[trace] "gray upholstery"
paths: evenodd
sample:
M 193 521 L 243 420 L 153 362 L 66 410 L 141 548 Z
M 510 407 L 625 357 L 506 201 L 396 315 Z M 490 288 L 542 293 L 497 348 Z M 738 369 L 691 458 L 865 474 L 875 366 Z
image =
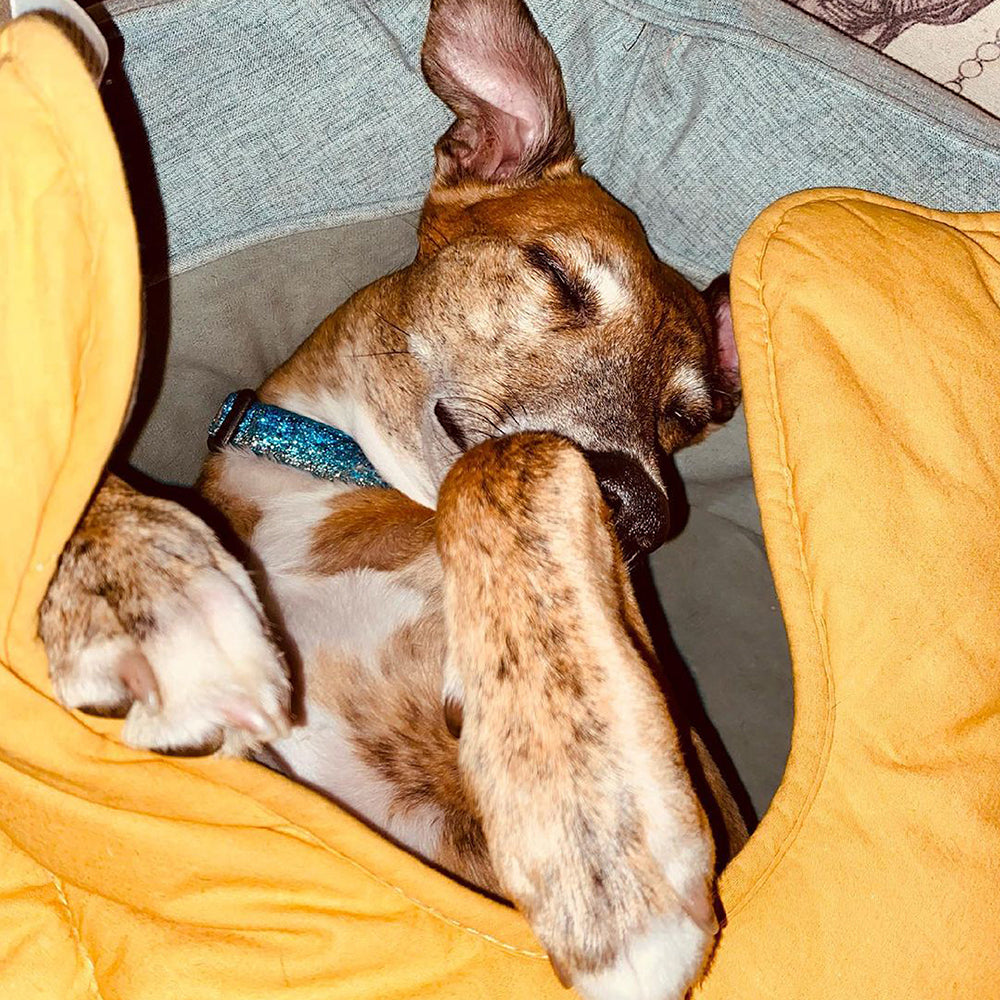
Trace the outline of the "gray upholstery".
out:
M 778 0 L 530 0 L 562 63 L 583 153 L 592 172 L 646 221 L 654 246 L 664 258 L 704 283 L 726 268 L 736 242 L 757 213 L 782 194 L 808 187 L 835 185 L 862 187 L 943 208 L 990 209 L 1000 177 L 999 122 L 955 95 Z M 373 3 L 357 0 L 176 0 L 132 9 L 135 0 L 112 0 L 107 5 L 125 42 L 125 67 L 152 149 L 165 210 L 173 272 L 195 266 L 228 251 L 292 232 L 338 226 L 418 208 L 433 164 L 428 152 L 450 115 L 422 84 L 418 58 L 428 0 Z

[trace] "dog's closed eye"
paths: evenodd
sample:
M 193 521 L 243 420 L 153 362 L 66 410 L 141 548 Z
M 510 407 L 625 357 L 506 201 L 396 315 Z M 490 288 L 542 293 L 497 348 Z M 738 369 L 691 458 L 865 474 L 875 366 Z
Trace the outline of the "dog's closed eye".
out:
M 549 279 L 559 297 L 561 306 L 576 317 L 583 319 L 591 317 L 597 311 L 598 301 L 596 290 L 569 269 L 550 249 L 541 244 L 533 243 L 524 248 L 525 259 L 534 268 L 544 273 Z
M 689 433 L 696 434 L 703 430 L 708 422 L 708 415 L 701 408 L 694 410 L 678 406 L 672 406 L 666 412 L 666 417 L 675 419 L 682 428 Z
M 684 432 L 691 434 L 698 434 L 705 428 L 712 415 L 712 396 L 708 377 L 702 370 L 692 365 L 681 365 L 671 376 L 666 396 L 661 402 L 663 417 L 669 422 L 674 422 Z

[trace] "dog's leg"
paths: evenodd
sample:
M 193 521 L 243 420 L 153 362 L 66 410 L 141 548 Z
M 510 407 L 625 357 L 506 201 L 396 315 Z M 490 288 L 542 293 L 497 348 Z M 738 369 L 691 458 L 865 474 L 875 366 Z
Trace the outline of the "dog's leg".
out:
M 528 434 L 487 442 L 460 458 L 440 492 L 437 529 L 445 576 L 445 615 L 448 641 L 445 688 L 450 698 L 450 726 L 458 731 L 456 700 L 463 702 L 458 754 L 461 770 L 480 812 L 489 851 L 503 889 L 525 914 L 564 981 L 592 1000 L 681 998 L 702 969 L 717 929 L 712 906 L 713 847 L 706 819 L 693 792 L 668 709 L 648 670 L 649 643 L 595 478 L 578 449 L 552 435 Z
M 142 495 L 114 476 L 107 477 L 67 546 L 40 611 L 39 631 L 47 650 L 55 695 L 64 706 L 100 715 L 126 717 L 121 738 L 130 745 L 176 754 L 237 753 L 287 732 L 289 685 L 282 661 L 271 639 L 253 586 L 244 568 L 224 549 L 208 527 L 183 507 L 168 501 Z

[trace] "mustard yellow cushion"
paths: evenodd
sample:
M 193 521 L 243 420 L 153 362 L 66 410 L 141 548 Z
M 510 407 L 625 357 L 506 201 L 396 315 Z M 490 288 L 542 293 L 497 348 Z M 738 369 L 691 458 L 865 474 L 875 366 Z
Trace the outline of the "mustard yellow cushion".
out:
M 754 464 L 768 543 L 796 660 L 796 730 L 788 774 L 771 811 L 721 883 L 729 921 L 701 999 L 991 996 L 997 927 L 998 777 L 996 574 L 997 449 L 997 217 L 946 217 L 846 191 L 787 199 L 760 219 L 741 246 L 734 272 L 735 305 Z M 130 750 L 115 740 L 118 724 L 67 713 L 52 702 L 36 627 L 37 607 L 59 554 L 99 475 L 126 408 L 137 349 L 139 283 L 133 227 L 115 146 L 89 78 L 69 44 L 49 24 L 30 18 L 14 22 L 0 36 L 0 578 L 0 996 L 93 1000 L 392 1000 L 396 998 L 543 1000 L 564 997 L 539 946 L 517 914 L 458 886 L 399 851 L 315 794 L 243 761 L 173 761 Z
M 757 220 L 739 245 L 733 268 L 734 311 L 754 476 L 769 556 L 792 648 L 795 687 L 793 744 L 786 774 L 769 813 L 721 882 L 729 922 L 698 1000 L 936 1000 L 1000 996 L 1000 462 L 1000 215 L 946 215 L 857 191 L 804 192 L 778 202 Z

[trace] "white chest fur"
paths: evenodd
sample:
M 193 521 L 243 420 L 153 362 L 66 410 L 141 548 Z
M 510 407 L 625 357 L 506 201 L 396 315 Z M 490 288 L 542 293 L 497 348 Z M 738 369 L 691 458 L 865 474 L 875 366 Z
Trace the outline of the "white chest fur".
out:
M 353 569 L 331 575 L 316 570 L 312 551 L 318 526 L 330 513 L 335 500 L 354 487 L 322 480 L 245 453 L 231 452 L 225 455 L 220 485 L 224 491 L 255 505 L 261 513 L 249 543 L 263 570 L 268 594 L 279 610 L 284 631 L 301 660 L 305 685 L 305 717 L 288 738 L 274 743 L 274 749 L 295 777 L 335 798 L 411 850 L 432 859 L 438 842 L 436 813 L 429 809 L 398 814 L 391 809 L 391 786 L 358 754 L 345 721 L 331 708 L 310 697 L 310 679 L 321 666 L 343 658 L 377 671 L 381 647 L 399 630 L 417 619 L 425 609 L 425 595 L 402 582 L 395 573 L 369 569 Z

